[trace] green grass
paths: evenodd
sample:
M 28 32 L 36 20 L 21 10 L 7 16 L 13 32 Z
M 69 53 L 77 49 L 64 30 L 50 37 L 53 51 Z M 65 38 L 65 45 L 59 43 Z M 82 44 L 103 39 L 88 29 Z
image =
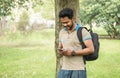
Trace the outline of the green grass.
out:
M 88 61 L 87 65 L 88 71 L 87 69 L 88 74 L 88 78 L 119 78 L 120 76 L 120 59 L 119 61 L 120 57 L 120 40 L 109 40 L 103 39 L 105 40 L 100 40 L 100 51 L 98 60 L 89 62 Z
M 54 31 L 53 29 L 47 29 L 40 31 L 38 31 L 34 32 L 27 36 L 24 36 L 13 34 L 8 33 L 8 36 L 4 37 L 5 38 L 0 38 L 1 43 L 0 44 L 0 78 L 55 78 L 56 60 L 54 48 L 54 42 L 55 38 Z M 100 51 L 99 58 L 95 61 L 87 62 L 87 70 L 88 78 L 119 78 L 120 76 L 120 54 L 120 40 L 110 40 L 102 39 L 104 40 L 100 40 Z
M 9 40 L 7 41 L 3 40 L 2 44 L 0 46 L 0 78 L 54 78 L 55 76 L 55 70 L 56 66 L 55 61 L 56 63 L 55 59 L 54 44 L 54 30 L 41 30 L 43 31 L 33 33 L 29 36 L 19 39 L 21 37 L 16 36 L 16 39 L 14 40 Z

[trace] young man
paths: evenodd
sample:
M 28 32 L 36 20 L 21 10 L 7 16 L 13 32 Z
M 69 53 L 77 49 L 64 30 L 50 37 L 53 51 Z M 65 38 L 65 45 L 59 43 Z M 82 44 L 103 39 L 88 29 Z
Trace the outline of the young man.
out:
M 92 42 L 90 33 L 86 30 L 84 29 L 82 30 L 83 40 L 86 46 L 85 50 L 84 48 L 83 50 L 82 47 L 78 39 L 77 35 L 77 31 L 80 26 L 80 25 L 75 23 L 74 15 L 73 10 L 69 8 L 66 8 L 62 10 L 59 13 L 59 17 L 62 24 L 64 28 L 60 31 L 59 36 L 59 42 L 58 49 L 59 47 L 58 52 L 59 54 L 63 55 L 62 66 L 61 70 L 58 73 L 58 78 L 86 78 L 86 69 L 83 58 L 83 55 L 86 55 L 94 52 L 93 42 L 92 44 Z

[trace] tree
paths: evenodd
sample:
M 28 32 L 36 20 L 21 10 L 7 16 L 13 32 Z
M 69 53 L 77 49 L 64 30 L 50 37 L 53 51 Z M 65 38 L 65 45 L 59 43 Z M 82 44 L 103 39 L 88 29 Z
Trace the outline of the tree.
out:
M 55 44 L 56 58 L 56 77 L 57 75 L 57 74 L 60 68 L 61 68 L 60 64 L 60 60 L 61 58 L 59 54 L 57 52 L 58 40 L 59 32 L 62 27 L 58 16 L 61 9 L 62 11 L 63 8 L 67 8 L 65 7 L 73 9 L 75 18 L 76 18 L 76 22 L 79 23 L 80 22 L 79 17 L 79 0 L 55 0 L 55 19 L 56 23 L 55 28 L 55 38 L 56 36 L 55 40 Z
M 17 4 L 21 7 L 22 5 L 23 7 L 23 4 L 27 1 L 29 0 L 0 0 L 0 6 L 1 4 L 0 8 L 1 12 L 0 10 L 0 16 L 6 16 L 11 14 L 12 7 L 13 8 L 15 8 Z
M 98 24 L 103 23 L 103 22 L 107 24 L 104 24 L 104 26 L 105 30 L 109 33 L 108 34 L 114 38 L 114 37 L 119 35 L 120 31 L 120 1 L 118 0 L 91 0 L 93 1 L 89 0 L 81 0 L 80 4 L 81 4 L 80 12 L 81 12 L 80 14 L 82 23 L 86 24 L 86 23 L 90 25 L 91 25 L 91 24 L 93 21 L 97 23 Z M 117 24 L 114 24 L 115 23 Z
M 4 34 L 4 32 L 7 20 L 6 22 L 6 16 L 10 15 L 12 13 L 12 9 L 16 7 L 16 5 L 19 5 L 19 7 L 24 6 L 23 4 L 27 1 L 29 0 L 0 0 L 0 36 Z

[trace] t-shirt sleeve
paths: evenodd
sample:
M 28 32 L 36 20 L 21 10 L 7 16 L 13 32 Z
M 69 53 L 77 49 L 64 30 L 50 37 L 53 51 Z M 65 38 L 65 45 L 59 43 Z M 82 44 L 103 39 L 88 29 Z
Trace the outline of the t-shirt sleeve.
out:
M 92 39 L 91 35 L 90 34 L 86 29 L 82 29 L 82 34 L 83 38 L 82 36 L 83 42 L 87 40 Z
M 61 32 L 60 30 L 58 41 L 60 44 L 62 42 L 61 37 Z

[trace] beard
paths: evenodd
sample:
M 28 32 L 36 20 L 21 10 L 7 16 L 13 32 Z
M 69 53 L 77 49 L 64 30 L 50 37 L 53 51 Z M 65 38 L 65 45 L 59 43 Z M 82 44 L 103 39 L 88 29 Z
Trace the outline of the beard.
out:
M 72 27 L 74 26 L 66 26 L 67 31 L 68 30 L 72 30 Z
M 66 26 L 64 27 L 68 30 L 72 30 L 74 23 L 73 25 L 73 21 L 71 26 L 66 25 L 68 26 Z

